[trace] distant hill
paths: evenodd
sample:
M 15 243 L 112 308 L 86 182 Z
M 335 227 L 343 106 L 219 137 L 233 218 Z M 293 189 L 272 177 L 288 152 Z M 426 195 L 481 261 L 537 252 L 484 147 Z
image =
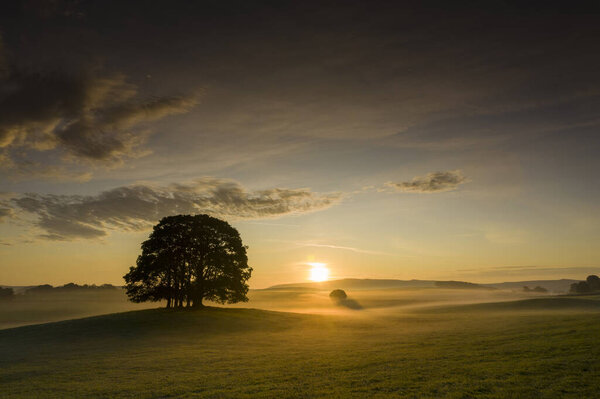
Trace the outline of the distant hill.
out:
M 522 291 L 523 287 L 527 286 L 531 288 L 538 286 L 545 288 L 551 293 L 564 293 L 568 292 L 571 284 L 580 280 L 563 279 L 557 280 L 536 280 L 509 282 L 481 284 L 461 281 L 412 280 L 382 279 L 356 279 L 350 278 L 320 282 L 293 283 L 276 285 L 266 288 L 266 290 L 331 290 L 335 289 L 356 290 L 393 289 L 412 288 L 429 288 L 464 289 L 498 289 L 505 290 Z
M 385 279 L 350 279 L 333 280 L 321 282 L 294 283 L 275 285 L 266 289 L 271 290 L 299 289 L 316 290 L 331 290 L 335 289 L 360 290 L 381 289 L 414 288 L 430 288 L 435 287 L 435 281 L 423 280 L 407 280 Z
M 478 284 L 474 283 L 459 281 L 436 281 L 435 283 L 436 287 L 440 288 L 459 289 L 496 289 L 496 288 L 488 286 Z
M 495 288 L 507 290 L 522 290 L 525 285 L 531 288 L 538 286 L 542 287 L 553 293 L 564 293 L 569 292 L 571 284 L 581 281 L 579 280 L 563 279 L 558 280 L 533 280 L 527 281 L 507 282 L 487 284 L 482 284 L 482 285 Z

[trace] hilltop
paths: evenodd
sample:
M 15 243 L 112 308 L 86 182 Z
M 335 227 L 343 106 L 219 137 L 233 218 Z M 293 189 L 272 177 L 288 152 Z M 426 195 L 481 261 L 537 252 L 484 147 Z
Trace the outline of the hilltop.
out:
M 595 397 L 600 387 L 599 369 L 594 365 L 600 350 L 596 343 L 600 308 L 590 297 L 555 297 L 549 301 L 536 299 L 509 302 L 499 305 L 456 306 L 437 310 L 400 313 L 394 310 L 348 317 L 343 315 L 311 315 L 248 309 L 207 308 L 199 310 L 152 309 L 0 330 L 0 398 L 90 398 L 225 397 L 248 398 L 297 397 L 333 398 L 442 397 L 518 398 Z

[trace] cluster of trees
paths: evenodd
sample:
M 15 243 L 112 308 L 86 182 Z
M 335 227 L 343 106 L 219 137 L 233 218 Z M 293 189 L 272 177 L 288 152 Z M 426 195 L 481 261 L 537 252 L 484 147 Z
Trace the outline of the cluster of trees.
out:
M 536 287 L 532 289 L 527 286 L 524 286 L 523 289 L 524 292 L 529 292 L 542 293 L 546 293 L 549 291 L 545 288 L 540 286 L 536 286 Z
M 581 281 L 577 283 L 573 283 L 570 288 L 570 293 L 588 293 L 600 291 L 600 278 L 596 275 L 589 275 L 585 281 Z
M 0 301 L 3 300 L 12 299 L 14 296 L 14 291 L 12 288 L 6 287 L 0 287 Z
M 165 217 L 154 227 L 149 239 L 142 243 L 142 253 L 138 258 L 136 263 L 124 277 L 126 284 L 126 293 L 131 301 L 137 302 L 166 300 L 166 308 L 188 306 L 201 307 L 204 299 L 220 303 L 233 303 L 247 300 L 248 286 L 245 282 L 250 278 L 252 270 L 247 263 L 247 247 L 243 245 L 239 232 L 225 221 L 204 214 L 199 215 L 181 215 Z
M 39 285 L 34 287 L 29 288 L 25 290 L 25 294 L 41 294 L 45 293 L 68 292 L 78 291 L 101 290 L 113 290 L 117 288 L 116 286 L 110 284 L 94 285 L 96 284 L 88 285 L 89 284 L 80 285 L 73 283 L 69 283 L 62 286 L 54 287 L 48 284 Z

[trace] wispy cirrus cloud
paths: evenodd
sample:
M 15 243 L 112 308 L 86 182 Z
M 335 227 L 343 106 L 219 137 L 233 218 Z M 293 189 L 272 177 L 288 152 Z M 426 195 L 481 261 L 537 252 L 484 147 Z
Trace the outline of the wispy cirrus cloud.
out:
M 329 244 L 318 243 L 310 242 L 293 242 L 297 245 L 303 247 L 307 247 L 326 248 L 340 250 L 348 251 L 358 253 L 376 255 L 393 255 L 385 252 L 376 251 L 354 247 Z
M 339 202 L 343 196 L 339 193 L 318 194 L 306 188 L 297 189 L 277 188 L 263 190 L 249 191 L 236 181 L 206 177 L 190 183 L 159 186 L 140 184 L 120 187 L 105 191 L 95 196 L 25 194 L 12 199 L 14 210 L 33 218 L 32 223 L 42 231 L 41 237 L 52 240 L 95 239 L 106 236 L 110 230 L 123 231 L 137 231 L 149 228 L 162 217 L 175 214 L 191 214 L 206 213 L 230 219 L 259 219 L 301 214 L 325 209 Z
M 415 193 L 434 193 L 450 191 L 457 189 L 459 185 L 466 183 L 468 180 L 459 169 L 451 171 L 433 172 L 423 176 L 417 176 L 410 181 L 402 182 L 388 182 L 386 185 L 393 188 L 397 191 Z

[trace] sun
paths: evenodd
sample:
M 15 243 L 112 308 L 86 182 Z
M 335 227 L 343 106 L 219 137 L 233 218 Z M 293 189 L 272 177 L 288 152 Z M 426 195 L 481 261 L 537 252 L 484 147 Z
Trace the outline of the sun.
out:
M 309 279 L 315 282 L 321 282 L 327 280 L 329 275 L 329 271 L 325 263 L 312 262 L 307 264 L 311 266 Z

